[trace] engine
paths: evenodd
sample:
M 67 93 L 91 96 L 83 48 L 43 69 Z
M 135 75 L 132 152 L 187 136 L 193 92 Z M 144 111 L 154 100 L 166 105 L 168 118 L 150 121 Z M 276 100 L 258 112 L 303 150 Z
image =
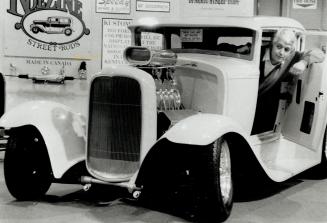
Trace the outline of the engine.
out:
M 154 50 L 152 51 L 147 48 L 143 47 L 128 47 L 124 53 L 124 57 L 126 61 L 150 74 L 154 79 L 156 87 L 157 107 L 158 111 L 175 110 L 179 110 L 183 108 L 181 100 L 180 92 L 178 88 L 176 79 L 174 77 L 175 68 L 176 66 L 177 56 L 174 52 L 166 50 Z

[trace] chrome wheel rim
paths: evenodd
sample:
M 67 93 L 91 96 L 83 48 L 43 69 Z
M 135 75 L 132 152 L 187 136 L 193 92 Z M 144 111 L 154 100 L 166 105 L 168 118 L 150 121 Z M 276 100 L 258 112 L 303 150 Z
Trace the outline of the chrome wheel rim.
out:
M 219 171 L 220 181 L 220 185 L 221 193 L 223 201 L 225 204 L 229 202 L 231 197 L 232 184 L 231 167 L 231 161 L 229 149 L 228 145 L 226 141 L 224 141 L 221 146 L 220 161 Z

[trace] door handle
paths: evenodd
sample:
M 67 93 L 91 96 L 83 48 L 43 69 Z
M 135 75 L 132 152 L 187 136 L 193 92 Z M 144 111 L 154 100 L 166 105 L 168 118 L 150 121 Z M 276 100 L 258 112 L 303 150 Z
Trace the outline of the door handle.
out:
M 316 101 L 319 99 L 323 100 L 324 98 L 324 93 L 320 91 L 319 90 L 318 97 L 317 96 Z

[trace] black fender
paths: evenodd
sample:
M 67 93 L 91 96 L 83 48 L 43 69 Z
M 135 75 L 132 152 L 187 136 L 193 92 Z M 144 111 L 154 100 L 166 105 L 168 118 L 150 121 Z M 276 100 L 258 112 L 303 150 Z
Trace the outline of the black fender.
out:
M 184 171 L 190 168 L 197 168 L 197 160 L 201 159 L 201 156 L 206 156 L 206 153 L 210 145 L 195 145 L 174 143 L 165 138 L 161 138 L 151 149 L 143 161 L 138 173 L 135 183 L 136 186 L 145 189 L 158 190 L 162 187 L 167 188 L 179 181 L 188 173 Z M 260 164 L 246 140 L 244 140 L 242 136 L 236 133 L 228 133 L 222 136 L 227 142 L 230 148 L 232 163 L 232 168 L 233 180 L 238 184 L 243 184 L 245 183 L 251 185 L 261 181 L 264 183 L 271 180 L 270 179 Z

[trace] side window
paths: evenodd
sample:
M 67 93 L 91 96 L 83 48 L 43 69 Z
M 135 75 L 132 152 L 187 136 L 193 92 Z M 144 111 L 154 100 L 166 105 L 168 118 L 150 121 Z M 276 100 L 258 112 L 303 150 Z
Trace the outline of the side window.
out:
M 181 40 L 179 36 L 175 34 L 172 34 L 171 37 L 171 48 L 175 49 L 179 49 L 182 48 L 182 44 Z
M 274 34 L 276 33 L 276 30 L 270 30 L 268 31 L 263 31 L 262 36 L 262 46 L 267 46 L 272 44 Z

